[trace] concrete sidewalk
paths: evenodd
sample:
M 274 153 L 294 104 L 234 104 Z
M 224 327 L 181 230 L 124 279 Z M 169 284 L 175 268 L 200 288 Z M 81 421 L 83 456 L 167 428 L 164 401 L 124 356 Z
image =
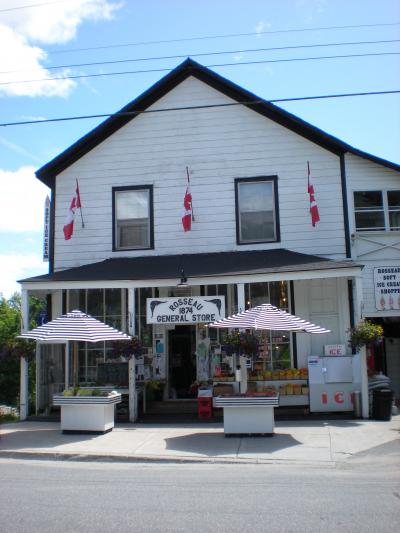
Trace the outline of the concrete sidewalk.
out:
M 2 425 L 0 429 L 0 457 L 96 460 L 144 461 L 248 463 L 295 463 L 333 466 L 338 463 L 346 461 L 353 456 L 399 439 L 400 425 L 400 414 L 388 422 L 365 420 L 308 420 L 276 422 L 274 437 L 224 437 L 222 423 L 203 423 L 164 425 L 160 424 L 117 424 L 113 431 L 103 435 L 65 435 L 61 433 L 60 424 L 56 422 L 21 422 Z

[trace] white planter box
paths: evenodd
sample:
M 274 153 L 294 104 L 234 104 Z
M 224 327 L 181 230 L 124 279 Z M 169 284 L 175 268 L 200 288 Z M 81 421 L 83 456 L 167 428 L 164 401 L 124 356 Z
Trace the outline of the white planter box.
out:
M 61 428 L 64 433 L 72 432 L 83 433 L 89 432 L 104 433 L 112 430 L 114 426 L 114 416 L 115 404 L 121 403 L 121 394 L 117 393 L 107 397 L 95 396 L 73 396 L 53 395 L 53 405 L 61 406 Z
M 216 397 L 216 407 L 223 407 L 224 419 L 224 431 L 225 435 L 245 434 L 258 434 L 273 435 L 274 429 L 274 407 L 278 406 L 278 396 L 273 397 Z

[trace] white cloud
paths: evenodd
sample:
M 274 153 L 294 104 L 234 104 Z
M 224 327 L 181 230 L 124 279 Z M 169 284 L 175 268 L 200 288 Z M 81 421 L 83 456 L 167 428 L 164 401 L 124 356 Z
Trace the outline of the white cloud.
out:
M 2 232 L 40 231 L 43 229 L 44 203 L 47 194 L 49 194 L 49 189 L 38 180 L 36 178 L 34 174 L 34 167 L 26 166 L 14 171 L 10 171 L 0 170 L 0 189 L 2 201 L 0 224 L 0 237 Z
M 86 21 L 109 20 L 115 11 L 121 7 L 122 3 L 111 0 L 71 0 L 67 1 L 34 8 L 11 11 L 0 14 L 0 50 L 7 50 L 6 54 L 2 53 L 0 67 L 0 95 L 17 96 L 67 96 L 76 84 L 73 80 L 62 79 L 42 81 L 36 81 L 28 83 L 6 83 L 33 79 L 56 78 L 69 75 L 67 69 L 53 73 L 46 69 L 47 54 L 41 46 L 48 44 L 63 44 L 75 38 L 79 25 Z
M 20 292 L 21 288 L 16 280 L 37 275 L 44 274 L 48 271 L 48 267 L 46 263 L 43 263 L 41 255 L 37 254 L 23 255 L 14 255 L 0 254 L 0 292 L 5 298 L 9 298 L 16 291 Z
M 263 21 L 259 21 L 254 28 L 258 38 L 262 36 L 260 35 L 267 29 L 271 27 L 271 25 L 270 23 L 266 23 Z
M 256 33 L 259 34 L 263 31 L 265 27 L 265 23 L 262 21 L 260 21 L 256 24 L 255 29 Z

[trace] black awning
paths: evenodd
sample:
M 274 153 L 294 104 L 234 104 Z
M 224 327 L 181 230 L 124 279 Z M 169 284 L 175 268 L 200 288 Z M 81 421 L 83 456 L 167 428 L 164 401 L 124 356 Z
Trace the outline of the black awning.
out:
M 24 279 L 19 282 L 72 281 L 131 280 L 178 279 L 183 268 L 187 277 L 221 276 L 304 271 L 359 267 L 360 265 L 348 260 L 336 261 L 317 256 L 303 254 L 284 249 L 273 249 L 275 250 L 239 251 L 191 254 L 113 258 L 99 262 L 59 271 L 44 275 Z

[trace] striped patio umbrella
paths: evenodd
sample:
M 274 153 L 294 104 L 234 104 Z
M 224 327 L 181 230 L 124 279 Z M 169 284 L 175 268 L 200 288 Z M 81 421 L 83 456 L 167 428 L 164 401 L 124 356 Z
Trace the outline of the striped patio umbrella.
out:
M 330 330 L 314 324 L 280 309 L 270 304 L 263 304 L 221 320 L 209 324 L 209 327 L 224 328 L 254 329 L 259 330 L 276 330 L 315 333 L 329 333 Z
M 95 342 L 111 340 L 131 340 L 130 336 L 120 331 L 109 326 L 89 315 L 79 310 L 74 310 L 28 332 L 21 334 L 18 338 L 32 339 L 50 344 L 61 343 L 65 343 L 69 341 L 83 341 L 95 343 Z
M 59 317 L 54 320 L 25 333 L 21 334 L 18 338 L 33 339 L 40 343 L 55 344 L 63 343 L 68 345 L 69 341 L 73 341 L 72 364 L 73 362 L 73 384 L 76 385 L 77 381 L 77 369 L 78 365 L 77 348 L 78 341 L 89 342 L 94 343 L 103 341 L 124 340 L 129 341 L 132 337 L 110 326 L 79 310 L 73 310 L 73 311 Z M 67 375 L 66 388 L 68 381 L 68 372 Z

